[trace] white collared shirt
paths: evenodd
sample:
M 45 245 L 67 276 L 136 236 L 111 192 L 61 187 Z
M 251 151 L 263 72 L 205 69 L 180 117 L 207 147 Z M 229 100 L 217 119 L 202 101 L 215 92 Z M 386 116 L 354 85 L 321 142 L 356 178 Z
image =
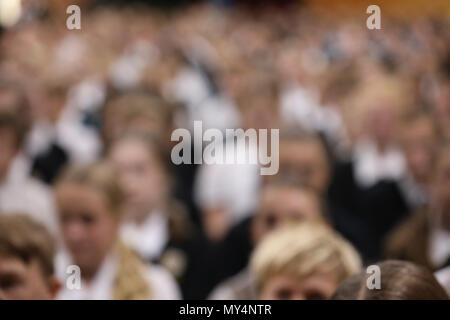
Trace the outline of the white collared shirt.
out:
M 27 166 L 25 157 L 20 153 L 13 161 L 10 166 L 5 179 L 0 182 L 0 212 L 4 213 L 19 214 L 24 214 L 43 224 L 54 236 L 58 236 L 58 228 L 55 204 L 53 194 L 51 189 L 33 177 L 29 177 L 26 171 Z
M 441 285 L 446 291 L 449 296 L 450 296 L 450 266 L 447 267 L 436 272 L 435 275 L 436 278 Z
M 450 257 L 450 232 L 445 230 L 441 228 L 436 227 L 431 230 L 430 234 L 429 243 L 429 257 L 433 265 L 436 267 L 442 266 Z
M 144 258 L 150 260 L 157 259 L 161 254 L 169 240 L 168 221 L 168 217 L 157 210 L 149 214 L 145 220 L 140 224 L 138 224 L 134 221 L 125 221 L 122 225 L 120 231 L 121 237 L 126 244 L 140 254 Z
M 378 150 L 374 142 L 363 137 L 354 147 L 355 179 L 359 185 L 365 187 L 370 187 L 374 185 L 379 181 L 385 179 L 398 180 L 404 176 L 406 172 L 406 165 L 403 155 L 400 150 L 392 147 L 381 153 Z
M 72 289 L 66 284 L 71 274 L 67 273 L 68 267 L 73 264 L 69 255 L 64 252 L 60 252 L 57 256 L 55 261 L 56 273 L 63 286 L 57 296 L 57 300 L 111 300 L 113 297 L 113 288 L 116 276 L 118 265 L 117 257 L 113 254 L 107 255 L 92 281 L 88 284 L 81 281 L 81 289 Z M 156 265 L 147 265 L 143 271 L 145 279 L 151 288 L 152 298 L 156 300 L 178 300 L 182 297 L 177 284 L 168 271 L 161 267 Z

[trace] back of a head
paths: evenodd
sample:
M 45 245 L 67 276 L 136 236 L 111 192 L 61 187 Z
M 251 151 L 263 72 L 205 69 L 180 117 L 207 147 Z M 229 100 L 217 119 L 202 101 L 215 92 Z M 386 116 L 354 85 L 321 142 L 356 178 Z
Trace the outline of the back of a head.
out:
M 380 269 L 380 289 L 369 289 L 367 285 L 368 278 L 372 275 L 364 272 L 346 279 L 339 287 L 334 295 L 333 299 L 338 300 L 448 300 L 447 294 L 430 271 L 424 267 L 405 261 L 389 260 L 376 264 Z

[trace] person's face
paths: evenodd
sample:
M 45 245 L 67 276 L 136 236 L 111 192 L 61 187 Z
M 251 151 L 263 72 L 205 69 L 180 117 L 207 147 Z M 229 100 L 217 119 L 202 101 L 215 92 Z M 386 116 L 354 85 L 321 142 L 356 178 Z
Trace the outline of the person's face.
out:
M 124 140 L 114 145 L 111 151 L 111 158 L 119 174 L 120 182 L 126 198 L 126 211 L 139 214 L 146 214 L 161 203 L 165 196 L 167 185 L 166 177 L 161 165 L 156 158 L 144 144 L 136 140 Z
M 311 140 L 312 141 L 280 141 L 280 173 L 290 176 L 296 177 L 305 183 L 313 187 L 320 192 L 324 192 L 328 186 L 329 182 L 330 174 L 325 151 L 319 143 Z
M 278 118 L 277 114 L 274 110 L 273 106 L 277 104 L 277 101 L 273 97 L 261 95 L 257 97 L 253 97 L 247 100 L 247 104 L 244 108 L 242 116 L 243 122 L 243 127 L 247 129 L 250 128 L 257 129 L 267 129 L 276 128 L 278 124 Z
M 4 178 L 8 171 L 11 162 L 18 151 L 16 138 L 15 137 L 11 130 L 5 129 L 0 129 L 0 181 Z
M 441 156 L 436 169 L 436 174 L 432 185 L 434 200 L 437 207 L 442 216 L 441 217 L 444 227 L 450 230 L 450 151 L 447 151 L 446 154 Z
M 403 151 L 409 168 L 414 178 L 422 183 L 426 182 L 430 174 L 433 158 L 435 151 L 435 135 L 432 126 L 432 124 L 425 119 L 420 119 L 403 129 L 403 142 L 402 140 Z
M 254 221 L 253 228 L 253 234 L 254 242 L 257 243 L 269 232 L 286 224 L 292 222 L 296 222 L 304 220 L 311 220 L 320 218 L 322 214 L 320 206 L 319 200 L 315 194 L 306 190 L 300 190 L 291 188 L 274 186 L 266 188 L 263 192 L 259 208 Z
M 446 133 L 449 131 L 448 125 L 450 121 L 450 82 L 445 84 L 441 84 L 437 94 L 435 106 L 434 106 L 436 113 L 438 121 L 441 123 L 443 131 Z
M 13 113 L 17 112 L 18 111 L 16 106 L 18 105 L 18 99 L 17 94 L 12 90 L 7 90 L 0 90 L 0 112 Z
M 326 300 L 330 299 L 337 288 L 338 282 L 332 274 L 314 274 L 302 279 L 298 279 L 285 275 L 279 274 L 281 275 L 276 275 L 270 278 L 263 287 L 260 292 L 260 299 L 265 300 Z
M 379 146 L 383 147 L 388 145 L 392 140 L 395 127 L 395 116 L 391 106 L 385 101 L 381 100 L 378 105 L 371 107 L 367 112 L 366 117 L 369 134 L 375 141 Z
M 6 255 L 0 254 L 0 299 L 9 300 L 45 300 L 54 298 L 59 286 L 58 281 L 54 278 L 49 278 L 45 277 L 38 262 L 34 259 L 26 263 L 19 258 Z
M 65 97 L 64 93 L 58 91 L 56 92 L 48 92 L 46 96 L 45 97 L 45 104 L 46 108 L 45 108 L 47 119 L 51 121 L 51 122 L 55 122 L 58 120 L 61 111 L 64 106 Z
M 95 188 L 69 183 L 61 185 L 57 190 L 56 196 L 59 212 L 59 219 L 64 241 L 74 261 L 82 270 L 94 272 L 113 245 L 116 239 L 118 226 L 118 219 L 112 211 L 104 194 Z

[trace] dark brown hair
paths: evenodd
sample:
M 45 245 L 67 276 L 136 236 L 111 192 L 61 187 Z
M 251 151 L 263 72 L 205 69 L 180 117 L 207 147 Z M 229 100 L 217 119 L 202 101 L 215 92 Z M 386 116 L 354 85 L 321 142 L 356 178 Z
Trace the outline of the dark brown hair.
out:
M 24 139 L 26 132 L 26 128 L 25 124 L 21 120 L 18 115 L 13 114 L 5 112 L 0 112 L 0 130 L 5 130 L 11 132 L 14 137 L 17 148 L 20 148 Z
M 53 260 L 55 252 L 55 245 L 54 240 L 45 227 L 28 216 L 21 214 L 6 214 L 0 213 L 0 254 L 11 257 L 17 257 L 28 265 L 34 258 L 39 263 L 44 276 L 49 277 L 54 274 Z
M 449 298 L 445 291 L 435 278 L 431 271 L 423 267 L 407 261 L 390 260 L 375 264 L 380 267 L 381 285 L 381 289 L 369 289 L 367 286 L 367 280 L 370 275 L 363 272 L 348 278 L 342 282 L 332 298 L 335 300 L 448 300 Z

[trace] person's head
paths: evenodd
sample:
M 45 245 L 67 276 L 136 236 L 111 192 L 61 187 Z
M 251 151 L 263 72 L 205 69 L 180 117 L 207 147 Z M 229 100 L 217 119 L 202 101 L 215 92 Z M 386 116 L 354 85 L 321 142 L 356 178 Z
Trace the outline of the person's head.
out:
M 172 106 L 166 102 L 159 96 L 142 90 L 114 96 L 106 103 L 104 110 L 104 118 L 103 133 L 106 146 L 111 143 L 125 132 L 130 131 L 142 131 L 152 135 L 160 142 L 165 141 L 172 124 Z
M 116 242 L 121 215 L 123 198 L 116 173 L 111 166 L 104 162 L 83 167 L 73 167 L 68 169 L 59 180 L 56 187 L 56 200 L 59 213 L 59 220 L 64 242 L 74 261 L 81 269 L 84 274 L 94 274 L 106 255 Z
M 450 230 L 450 144 L 447 142 L 438 146 L 439 150 L 435 167 L 433 171 L 433 176 L 431 186 L 431 206 L 435 214 L 438 214 L 439 221 L 444 228 Z
M 279 161 L 280 165 L 279 174 L 293 177 L 313 187 L 319 192 L 323 194 L 328 187 L 331 175 L 331 170 L 327 151 L 322 140 L 318 136 L 300 131 L 286 131 L 280 136 Z
M 160 207 L 164 205 L 167 198 L 169 186 L 169 177 L 163 152 L 157 141 L 151 136 L 144 133 L 134 132 L 129 132 L 118 138 L 111 146 L 109 154 L 113 164 L 117 170 L 120 179 L 120 183 L 125 197 L 125 208 L 128 214 L 139 216 L 147 214 L 152 210 Z
M 276 230 L 267 236 L 256 249 L 251 258 L 251 271 L 255 279 L 259 298 L 270 300 L 316 300 L 330 299 L 340 283 L 347 277 L 359 272 L 361 265 L 360 259 L 354 248 L 345 240 L 325 224 L 318 221 L 307 221 L 296 225 L 289 225 Z
M 52 123 L 56 123 L 57 122 L 64 107 L 66 103 L 67 95 L 69 89 L 72 83 L 65 78 L 66 77 L 61 76 L 54 71 L 48 71 L 43 73 L 42 77 L 39 81 L 40 87 L 42 94 L 43 103 L 41 107 L 43 108 L 45 118 Z
M 419 111 L 408 115 L 403 121 L 401 131 L 401 141 L 403 152 L 405 156 L 408 167 L 412 175 L 417 182 L 423 184 L 427 183 L 434 164 L 437 148 L 438 136 L 437 127 L 432 118 L 426 114 Z
M 437 121 L 445 137 L 448 139 L 450 138 L 450 98 L 450 57 L 442 61 L 441 68 L 441 72 L 439 76 L 439 80 L 435 96 L 435 100 L 433 104 L 433 110 Z
M 292 222 L 297 222 L 307 220 L 322 219 L 325 215 L 325 209 L 321 195 L 312 188 L 293 179 L 284 177 L 268 182 L 262 189 L 258 207 L 254 218 L 252 222 L 252 234 L 253 242 L 256 244 L 268 233 L 279 227 Z
M 0 299 L 24 300 L 37 299 L 50 299 L 54 298 L 59 288 L 59 284 L 54 276 L 53 261 L 55 250 L 55 246 L 52 237 L 45 227 L 25 215 L 15 214 L 0 214 Z
M 343 281 L 332 297 L 336 300 L 449 300 L 445 291 L 437 281 L 432 272 L 425 268 L 406 261 L 388 260 L 375 264 L 379 267 L 380 273 L 380 289 L 369 289 L 367 285 L 368 279 L 371 273 L 362 272 L 352 276 Z
M 0 113 L 0 181 L 4 178 L 8 171 L 11 162 L 18 152 L 20 150 L 24 134 L 25 129 L 23 125 L 18 116 L 14 115 L 10 113 Z
M 11 82 L 4 79 L 0 78 L 0 112 L 4 113 L 2 112 L 13 114 L 20 114 L 24 117 L 27 117 L 30 110 L 29 102 L 25 93 L 23 89 L 16 83 Z
M 277 128 L 279 117 L 278 105 L 279 107 L 279 91 L 278 84 L 273 74 L 271 74 L 267 71 L 261 71 L 251 75 L 247 80 L 248 83 L 244 86 L 237 95 L 235 100 L 238 107 L 241 112 L 242 126 L 245 129 L 251 128 L 258 129 L 266 129 Z
M 345 117 L 347 119 L 350 135 L 353 141 L 357 141 L 361 138 L 369 138 L 375 143 L 379 151 L 383 151 L 388 147 L 396 142 L 399 118 L 402 114 L 408 110 L 413 104 L 411 97 L 408 93 L 410 83 L 400 78 L 383 75 L 370 75 L 370 79 L 366 79 L 352 94 L 348 101 L 345 104 Z

